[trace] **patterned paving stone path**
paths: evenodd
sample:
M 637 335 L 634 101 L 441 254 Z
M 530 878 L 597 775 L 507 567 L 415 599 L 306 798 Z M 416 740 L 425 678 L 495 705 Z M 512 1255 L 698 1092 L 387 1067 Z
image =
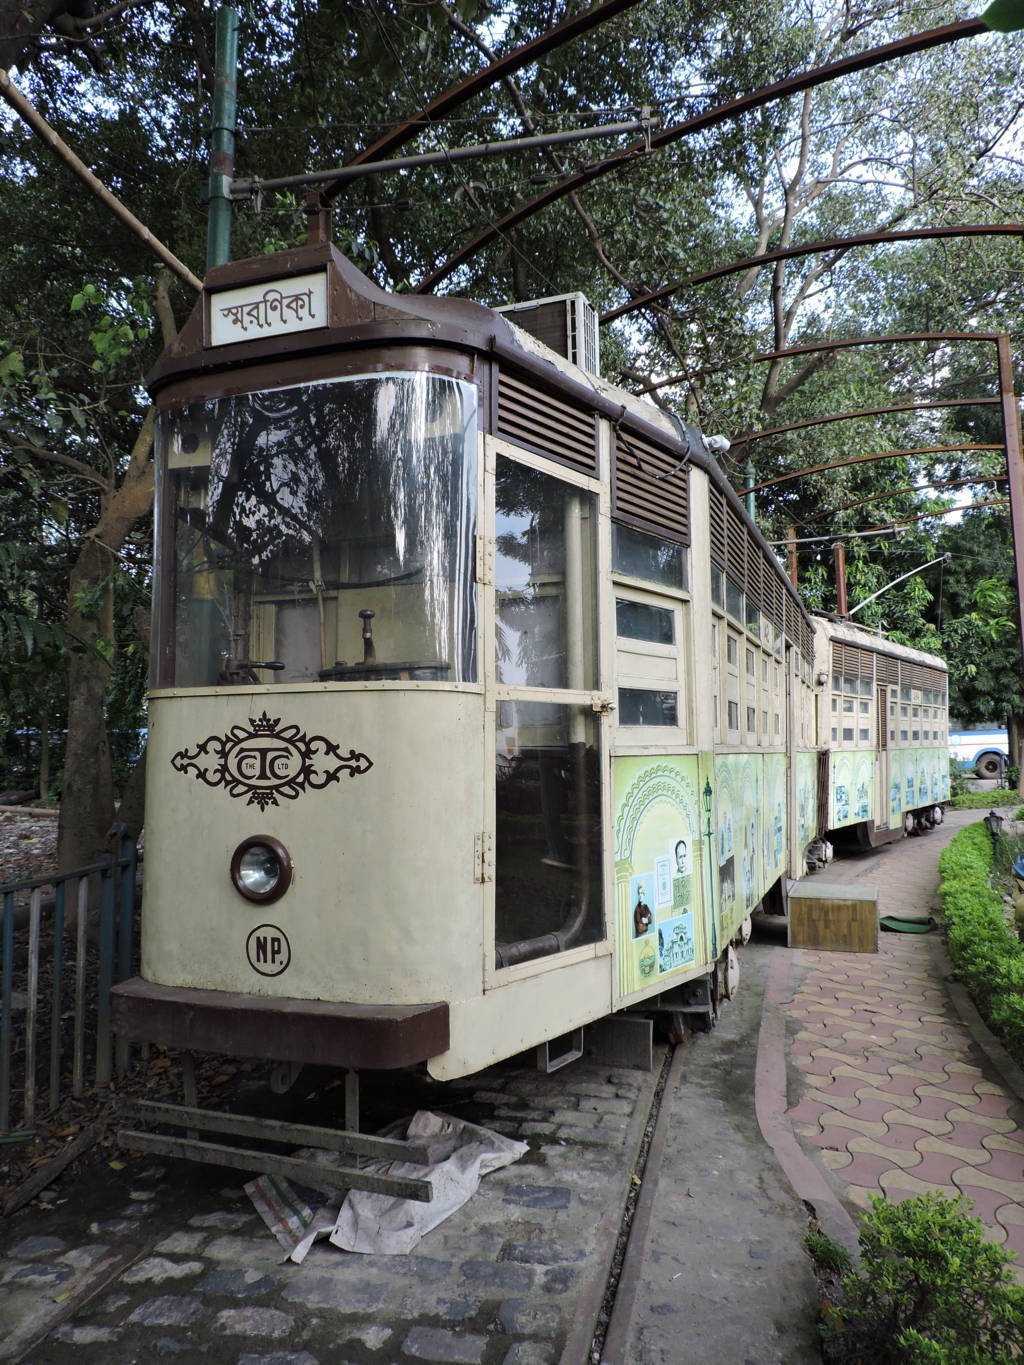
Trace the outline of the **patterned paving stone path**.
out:
M 842 1198 L 865 1208 L 872 1193 L 897 1201 L 928 1189 L 968 1197 L 992 1240 L 1014 1250 L 1024 1264 L 1024 1107 L 995 1073 L 953 1005 L 944 980 L 949 969 L 936 935 L 881 933 L 878 955 L 801 951 L 792 952 L 792 998 L 787 1002 L 789 1095 L 801 1097 L 786 1113 L 802 1145 L 830 1172 Z M 880 914 L 912 916 L 931 913 L 938 883 L 938 853 L 977 813 L 955 813 L 941 829 L 872 854 L 835 860 L 827 880 L 878 885 Z

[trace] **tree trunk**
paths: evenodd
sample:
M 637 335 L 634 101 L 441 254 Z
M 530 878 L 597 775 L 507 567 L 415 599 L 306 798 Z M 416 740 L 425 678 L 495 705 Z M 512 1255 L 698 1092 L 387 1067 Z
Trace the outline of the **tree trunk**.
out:
M 71 574 L 69 588 L 68 632 L 70 644 L 68 684 L 67 742 L 58 837 L 58 868 L 65 871 L 95 861 L 103 851 L 114 814 L 110 756 L 105 714 L 105 698 L 113 646 L 113 589 L 110 554 L 93 537 L 86 541 Z M 97 605 L 83 609 L 83 598 Z
M 118 821 L 126 825 L 136 839 L 144 827 L 146 758 L 145 748 L 129 773 L 117 814 Z
M 150 407 L 134 445 L 127 474 L 121 486 L 105 498 L 99 521 L 84 543 L 70 576 L 68 623 L 70 650 L 68 701 L 68 733 L 58 837 L 58 868 L 65 871 L 92 861 L 103 851 L 114 813 L 110 757 L 105 714 L 105 693 L 113 657 L 113 557 L 135 522 L 149 510 L 153 495 L 153 474 L 150 460 L 156 412 Z
M 48 711 L 44 709 L 40 722 L 40 748 L 39 771 L 39 785 L 40 799 L 45 800 L 49 795 L 49 716 Z
M 1009 713 L 1007 726 L 1008 738 L 1009 760 L 1011 766 L 1016 766 L 1018 770 L 1018 793 L 1024 796 L 1024 765 L 1021 760 L 1024 749 L 1024 711 L 1014 710 Z

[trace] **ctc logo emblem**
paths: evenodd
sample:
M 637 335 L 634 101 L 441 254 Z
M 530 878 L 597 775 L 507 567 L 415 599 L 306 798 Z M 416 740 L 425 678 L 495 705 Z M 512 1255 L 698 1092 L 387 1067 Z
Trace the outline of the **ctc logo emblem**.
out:
M 275 737 L 255 737 L 246 743 L 235 746 L 226 757 L 226 765 L 231 775 L 247 786 L 275 786 L 292 778 L 301 765 L 301 756 L 293 746 Z
M 259 974 L 269 977 L 280 976 L 290 964 L 291 951 L 289 942 L 283 930 L 272 924 L 262 924 L 253 929 L 249 934 L 246 941 L 246 952 L 250 966 Z

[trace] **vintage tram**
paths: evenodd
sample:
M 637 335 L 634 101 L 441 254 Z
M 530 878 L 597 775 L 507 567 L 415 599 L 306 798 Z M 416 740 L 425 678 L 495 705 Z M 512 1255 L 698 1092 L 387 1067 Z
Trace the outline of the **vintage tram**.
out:
M 507 317 L 465 300 L 386 295 L 326 242 L 211 269 L 192 317 L 150 377 L 158 414 L 155 592 L 141 975 L 115 988 L 114 1022 L 123 1037 L 279 1061 L 377 1069 L 423 1063 L 437 1079 L 459 1076 L 710 975 L 743 920 L 805 871 L 805 850 L 829 828 L 869 827 L 872 840 L 933 819 L 946 791 L 944 665 L 844 624 L 810 616 L 696 430 L 600 380 L 586 354 L 586 316 L 577 297 L 542 312 L 565 356 L 531 335 L 529 311 Z

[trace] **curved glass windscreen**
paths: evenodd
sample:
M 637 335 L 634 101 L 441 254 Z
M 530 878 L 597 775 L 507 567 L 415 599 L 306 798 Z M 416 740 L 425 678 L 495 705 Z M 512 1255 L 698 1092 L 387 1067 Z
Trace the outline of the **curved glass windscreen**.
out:
M 173 611 L 173 677 L 159 680 L 179 687 L 319 681 L 418 680 L 463 682 L 476 680 L 476 610 L 474 582 L 477 465 L 476 392 L 472 385 L 427 373 L 377 375 L 255 393 L 190 406 L 162 416 L 161 447 L 168 467 L 173 534 L 158 507 L 161 572 L 172 576 L 173 592 L 163 594 L 164 611 Z

